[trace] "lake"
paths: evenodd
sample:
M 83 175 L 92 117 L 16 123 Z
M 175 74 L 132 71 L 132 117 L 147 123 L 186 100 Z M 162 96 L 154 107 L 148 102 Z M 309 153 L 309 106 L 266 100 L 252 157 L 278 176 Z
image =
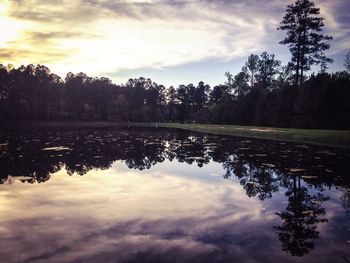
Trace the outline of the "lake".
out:
M 0 131 L 0 262 L 165 262 L 350 262 L 350 150 L 278 141 L 206 134 L 173 129 L 137 128 L 122 128 L 118 129 L 76 129 L 9 131 Z

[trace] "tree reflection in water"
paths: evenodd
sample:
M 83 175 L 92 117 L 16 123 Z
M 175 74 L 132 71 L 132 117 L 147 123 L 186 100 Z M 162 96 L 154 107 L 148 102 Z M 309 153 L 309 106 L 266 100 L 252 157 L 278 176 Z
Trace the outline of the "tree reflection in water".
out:
M 314 194 L 310 194 L 305 186 L 301 186 L 300 178 L 299 174 L 292 177 L 292 183 L 285 194 L 288 198 L 288 204 L 286 210 L 278 214 L 283 222 L 281 226 L 275 227 L 277 231 L 279 238 L 282 243 L 282 249 L 290 253 L 294 256 L 302 256 L 314 248 L 313 240 L 319 238 L 319 233 L 317 230 L 317 224 L 319 223 L 328 222 L 325 216 L 326 212 L 325 209 L 321 206 L 323 202 L 329 199 L 320 192 Z
M 342 200 L 342 205 L 348 216 L 349 214 L 350 216 L 350 189 L 345 189 L 344 191 L 343 189 L 343 194 L 341 198 L 342 199 L 341 202 Z
M 142 129 L 131 128 L 118 130 L 105 129 L 92 131 L 82 130 L 63 130 L 4 132 L 0 133 L 0 183 L 10 183 L 14 178 L 29 183 L 41 183 L 50 179 L 50 175 L 64 168 L 69 175 L 77 174 L 82 176 L 93 169 L 109 169 L 115 161 L 122 161 L 131 169 L 149 169 L 153 166 L 166 160 L 176 160 L 181 163 L 195 164 L 200 167 L 212 162 L 222 163 L 225 179 L 236 178 L 242 186 L 249 197 L 256 197 L 261 200 L 269 199 L 281 188 L 288 189 L 285 193 L 288 203 L 285 210 L 276 214 L 282 219 L 282 224 L 274 228 L 282 244 L 282 249 L 294 256 L 302 256 L 314 248 L 314 240 L 319 238 L 318 224 L 327 221 L 325 208 L 321 205 L 329 198 L 323 194 L 324 189 L 334 186 L 339 186 L 345 189 L 349 188 L 349 178 L 346 174 L 346 161 L 350 159 L 350 153 L 346 150 L 271 141 L 223 136 L 208 135 L 197 133 L 166 129 Z M 345 190 L 343 198 L 344 207 L 349 212 L 349 192 Z

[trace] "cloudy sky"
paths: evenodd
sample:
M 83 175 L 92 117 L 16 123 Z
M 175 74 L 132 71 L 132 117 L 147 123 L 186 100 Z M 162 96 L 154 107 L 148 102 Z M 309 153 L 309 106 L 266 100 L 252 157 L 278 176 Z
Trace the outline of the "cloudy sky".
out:
M 256 0 L 102 0 L 0 0 L 0 23 L 1 27 L 0 50 L 0 63 L 5 64 L 11 63 L 17 66 L 30 63 L 47 65 L 52 71 L 63 77 L 70 71 L 74 73 L 84 72 L 92 76 L 108 76 L 117 83 L 125 82 L 129 78 L 143 76 L 165 85 L 185 83 L 196 83 L 201 80 L 212 85 L 225 82 L 224 72 L 229 71 L 235 73 L 240 69 L 249 54 L 254 53 L 259 54 L 264 50 L 276 54 L 277 58 L 285 62 L 289 60 L 289 53 L 287 48 L 278 44 L 285 34 L 276 30 L 283 16 L 287 4 L 294 1 L 281 0 L 260 1 Z M 326 18 L 325 31 L 334 37 L 331 48 L 327 54 L 336 60 L 330 68 L 331 71 L 342 70 L 345 53 L 350 49 L 350 0 L 315 0 L 316 5 L 321 8 L 321 15 Z

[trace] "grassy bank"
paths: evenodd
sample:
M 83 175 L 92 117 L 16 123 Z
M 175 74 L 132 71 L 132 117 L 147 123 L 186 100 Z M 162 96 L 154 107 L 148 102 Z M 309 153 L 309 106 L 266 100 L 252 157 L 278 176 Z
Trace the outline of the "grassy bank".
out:
M 231 135 L 236 136 L 269 139 L 321 145 L 346 148 L 350 149 L 350 130 L 327 130 L 305 129 L 297 129 L 281 128 L 248 126 L 226 125 L 200 124 L 161 123 L 130 123 L 129 126 L 152 127 L 177 128 L 182 129 L 217 134 Z M 2 124 L 0 128 L 7 129 L 24 129 L 47 128 L 88 128 L 127 127 L 128 123 L 124 122 L 77 122 L 71 121 L 69 122 L 33 122 L 11 123 Z
M 132 123 L 133 126 L 154 127 L 159 127 L 176 128 L 195 131 L 204 132 L 215 134 L 220 134 L 229 135 L 258 138 L 278 140 L 306 143 L 337 147 L 350 148 L 350 130 L 327 130 L 305 129 L 294 129 L 284 128 L 262 127 L 246 126 L 226 125 L 198 124 L 161 123 Z

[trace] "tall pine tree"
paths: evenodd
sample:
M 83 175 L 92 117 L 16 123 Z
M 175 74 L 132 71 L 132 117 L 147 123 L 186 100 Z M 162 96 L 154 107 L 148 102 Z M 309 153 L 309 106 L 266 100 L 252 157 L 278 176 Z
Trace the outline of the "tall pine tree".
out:
M 346 71 L 350 74 L 350 49 L 349 51 L 346 55 L 344 61 L 344 66 Z
M 292 55 L 292 62 L 294 66 L 295 74 L 295 85 L 298 86 L 302 84 L 304 76 L 304 72 L 310 70 L 311 66 L 315 64 L 321 64 L 322 68 L 325 68 L 326 63 L 331 63 L 332 59 L 326 57 L 324 51 L 329 49 L 330 45 L 327 42 L 333 38 L 322 34 L 321 32 L 324 25 L 324 18 L 319 16 L 320 12 L 320 9 L 315 7 L 314 3 L 308 0 L 297 0 L 295 3 L 287 6 L 286 13 L 278 29 L 286 31 L 287 35 L 284 40 L 281 41 L 280 44 L 287 45 Z

